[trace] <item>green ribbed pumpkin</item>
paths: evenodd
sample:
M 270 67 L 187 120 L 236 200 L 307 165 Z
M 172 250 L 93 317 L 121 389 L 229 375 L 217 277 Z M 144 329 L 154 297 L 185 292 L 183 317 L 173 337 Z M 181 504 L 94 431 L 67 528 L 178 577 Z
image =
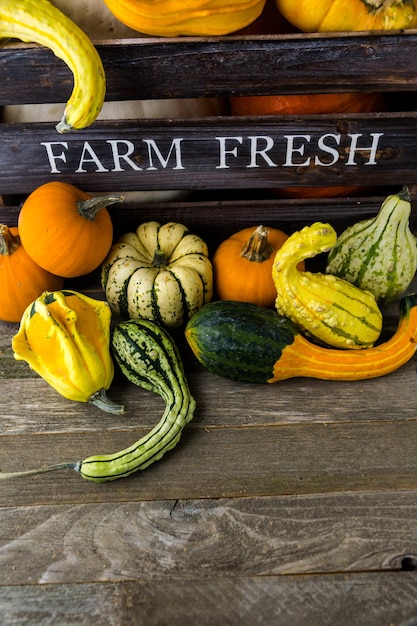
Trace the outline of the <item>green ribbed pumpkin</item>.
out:
M 417 269 L 417 241 L 410 229 L 409 224 L 411 209 L 410 195 L 407 188 L 399 193 L 387 197 L 382 204 L 379 212 L 376 217 L 361 221 L 347 228 L 337 239 L 335 245 L 329 253 L 326 272 L 340 277 L 359 287 L 372 293 L 378 302 L 386 303 L 400 297 L 406 290 L 412 281 Z

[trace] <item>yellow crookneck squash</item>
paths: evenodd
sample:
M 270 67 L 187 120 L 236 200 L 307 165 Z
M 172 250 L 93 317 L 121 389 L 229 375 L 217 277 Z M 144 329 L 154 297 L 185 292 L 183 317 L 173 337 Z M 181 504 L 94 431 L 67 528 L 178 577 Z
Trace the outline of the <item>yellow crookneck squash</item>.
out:
M 265 4 L 265 0 L 105 0 L 106 4 L 112 13 L 124 24 L 135 30 L 149 35 L 166 37 L 187 36 L 208 36 L 225 35 L 241 29 L 255 21 L 261 14 Z
M 371 294 L 334 275 L 307 271 L 301 272 L 296 268 L 299 262 L 323 252 L 328 252 L 335 245 L 337 237 L 336 232 L 330 224 L 317 222 L 291 235 L 276 254 L 273 265 L 272 275 L 277 290 L 276 309 L 279 314 L 288 318 L 305 334 L 317 341 L 331 347 L 345 349 L 362 349 L 371 347 L 379 337 L 382 329 L 382 314 L 377 305 L 375 297 Z
M 294 26 L 305 32 L 322 32 L 384 30 L 411 29 L 417 27 L 417 7 L 413 1 L 407 0 L 276 0 L 276 5 L 280 13 Z

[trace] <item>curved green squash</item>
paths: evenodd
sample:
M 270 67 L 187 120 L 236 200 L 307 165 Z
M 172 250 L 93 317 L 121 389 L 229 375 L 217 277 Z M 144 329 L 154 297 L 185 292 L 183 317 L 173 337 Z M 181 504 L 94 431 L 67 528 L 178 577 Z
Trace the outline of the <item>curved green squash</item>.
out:
M 220 376 L 243 382 L 270 383 L 294 377 L 308 377 L 338 380 L 358 380 L 385 375 L 395 370 L 413 357 L 417 346 L 417 293 L 403 297 L 400 303 L 400 317 L 396 333 L 385 343 L 361 350 L 332 349 L 316 345 L 300 334 L 292 322 L 274 311 L 251 304 L 231 301 L 216 301 L 202 307 L 191 319 L 186 326 L 185 335 L 190 347 L 200 363 L 212 372 Z

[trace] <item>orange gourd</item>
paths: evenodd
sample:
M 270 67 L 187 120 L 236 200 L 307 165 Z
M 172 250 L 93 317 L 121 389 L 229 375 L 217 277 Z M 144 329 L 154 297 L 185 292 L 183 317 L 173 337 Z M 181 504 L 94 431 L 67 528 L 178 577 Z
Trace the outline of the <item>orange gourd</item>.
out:
M 272 267 L 276 252 L 288 238 L 288 235 L 279 229 L 260 227 L 249 227 L 239 231 L 221 243 L 213 255 L 214 282 L 217 295 L 221 300 L 233 300 L 243 302 L 250 302 L 260 306 L 273 307 L 277 294 L 272 275 Z
M 121 196 L 94 197 L 70 184 L 59 182 L 49 182 L 39 187 L 28 196 L 20 211 L 18 221 L 19 232 L 22 243 L 27 252 L 38 265 L 53 273 L 66 278 L 84 275 L 94 270 L 102 263 L 112 245 L 113 231 L 112 221 L 105 206 L 122 200 Z
M 414 2 L 407 0 L 276 0 L 276 5 L 280 13 L 294 26 L 305 32 L 367 31 L 372 30 L 391 30 L 417 28 L 417 8 Z
M 0 319 L 9 322 L 19 322 L 27 306 L 45 291 L 62 289 L 63 279 L 45 270 L 33 261 L 24 248 L 21 243 L 17 227 L 9 227 L 0 223 Z
M 150 35 L 163 37 L 190 36 L 212 36 L 229 34 L 245 27 L 257 19 L 261 14 L 265 4 L 265 0 L 186 0 L 188 2 L 172 0 L 104 0 L 110 10 L 122 23 L 139 32 Z

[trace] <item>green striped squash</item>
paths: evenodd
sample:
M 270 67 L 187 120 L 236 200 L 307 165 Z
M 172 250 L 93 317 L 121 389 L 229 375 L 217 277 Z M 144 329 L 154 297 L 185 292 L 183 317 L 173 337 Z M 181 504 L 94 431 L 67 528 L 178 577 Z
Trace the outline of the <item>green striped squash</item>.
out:
M 116 479 L 146 468 L 151 464 L 161 459 L 164 454 L 176 446 L 186 425 L 193 417 L 195 406 L 195 401 L 190 392 L 178 350 L 171 336 L 162 328 L 150 320 L 137 319 L 123 322 L 115 326 L 112 339 L 112 348 L 115 359 L 121 370 L 130 382 L 158 394 L 165 400 L 166 406 L 159 423 L 146 435 L 124 450 L 113 454 L 92 456 L 82 461 L 77 469 L 84 478 L 97 482 L 102 482 Z
M 400 193 L 388 196 L 384 201 L 376 217 L 361 221 L 349 227 L 339 235 L 334 246 L 329 253 L 327 262 L 326 273 L 336 275 L 373 294 L 378 302 L 386 303 L 399 297 L 406 291 L 413 279 L 417 268 L 417 250 L 416 239 L 409 228 L 409 221 L 411 210 L 410 194 L 406 188 Z

